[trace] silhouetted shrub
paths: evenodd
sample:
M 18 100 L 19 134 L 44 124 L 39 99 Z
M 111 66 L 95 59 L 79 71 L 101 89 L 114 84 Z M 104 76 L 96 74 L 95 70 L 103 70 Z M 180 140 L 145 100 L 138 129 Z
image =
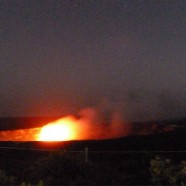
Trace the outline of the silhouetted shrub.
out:
M 7 176 L 4 170 L 0 170 L 0 186 L 6 186 L 4 185 L 9 186 L 15 185 L 15 177 L 9 176 Z
M 175 163 L 170 159 L 168 159 L 162 158 L 158 156 L 156 157 L 150 161 L 150 170 L 152 177 L 152 183 L 155 185 L 163 185 L 161 186 L 168 185 L 180 185 L 185 186 L 186 184 L 186 161 L 182 161 L 179 163 Z

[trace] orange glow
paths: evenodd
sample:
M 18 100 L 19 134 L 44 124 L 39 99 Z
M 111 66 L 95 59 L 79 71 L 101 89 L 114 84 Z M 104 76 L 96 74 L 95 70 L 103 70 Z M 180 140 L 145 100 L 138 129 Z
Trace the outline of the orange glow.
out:
M 38 134 L 40 130 L 40 128 L 33 128 L 29 129 L 22 129 L 14 130 L 0 131 L 0 141 L 34 141 L 38 138 Z
M 69 118 L 63 118 L 61 119 L 56 121 L 48 124 L 42 127 L 37 140 L 40 141 L 63 141 L 72 140 L 76 138 L 75 131 L 75 129 L 73 121 Z
M 40 128 L 35 128 L 16 130 L 0 131 L 0 141 L 46 141 L 48 142 L 76 140 L 84 140 L 103 139 L 107 139 L 130 135 L 131 125 L 124 123 L 120 116 L 121 115 L 113 114 L 110 123 L 105 123 L 100 116 L 100 115 L 96 110 L 91 108 L 87 108 L 80 111 L 78 117 L 72 115 L 68 115 L 55 121 L 49 123 Z

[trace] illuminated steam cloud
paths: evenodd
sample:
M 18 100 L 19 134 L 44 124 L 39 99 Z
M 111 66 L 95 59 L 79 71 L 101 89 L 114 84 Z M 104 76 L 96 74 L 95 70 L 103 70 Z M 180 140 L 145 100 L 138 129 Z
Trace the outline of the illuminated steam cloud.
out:
M 124 121 L 123 116 L 119 111 L 113 111 L 109 113 L 109 115 L 96 108 L 87 108 L 82 110 L 81 110 L 77 116 L 71 115 L 66 116 L 59 119 L 55 121 L 49 123 L 40 128 L 25 129 L 19 130 L 14 130 L 4 131 L 0 132 L 0 141 L 58 141 L 77 140 L 100 139 L 108 139 L 122 137 L 132 135 L 143 135 L 157 133 L 164 131 L 172 130 L 171 126 L 160 125 L 153 123 L 154 124 L 147 123 L 143 124 L 137 123 L 139 124 L 128 123 Z
M 119 113 L 113 113 L 110 117 L 110 121 L 105 121 L 103 115 L 95 109 L 93 108 L 87 108 L 80 111 L 78 117 L 71 115 L 61 118 L 60 119 L 45 125 L 41 128 L 26 129 L 18 130 L 14 130 L 4 131 L 0 132 L 0 141 L 28 141 L 41 140 L 40 136 L 43 128 L 47 126 L 51 126 L 50 127 L 48 134 L 49 135 L 48 139 L 53 139 L 52 135 L 53 137 L 54 135 L 54 139 L 61 141 L 66 140 L 75 140 L 98 139 L 105 139 L 126 136 L 130 133 L 131 125 L 129 124 L 124 123 L 122 118 Z M 59 132 L 64 129 L 64 126 L 67 126 L 71 132 L 70 136 L 64 137 L 68 134 L 64 134 L 64 131 Z M 55 137 L 58 135 L 62 136 L 56 139 Z M 57 130 L 52 130 L 57 126 L 58 126 Z

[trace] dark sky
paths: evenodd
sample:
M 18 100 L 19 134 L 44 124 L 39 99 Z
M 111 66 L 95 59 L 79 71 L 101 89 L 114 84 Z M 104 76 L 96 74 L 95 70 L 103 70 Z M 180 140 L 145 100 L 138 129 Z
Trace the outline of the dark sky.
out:
M 180 0 L 0 0 L 0 7 L 0 116 L 55 116 L 73 113 L 85 107 L 106 108 L 119 109 L 127 120 L 162 119 L 186 116 L 186 19 L 186 0 Z

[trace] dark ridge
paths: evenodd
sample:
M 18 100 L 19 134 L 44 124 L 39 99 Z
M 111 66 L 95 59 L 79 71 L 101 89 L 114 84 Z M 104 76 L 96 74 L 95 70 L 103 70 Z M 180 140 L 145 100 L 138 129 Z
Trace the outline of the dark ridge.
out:
M 44 125 L 49 122 L 51 122 L 59 118 L 60 117 L 2 117 L 4 118 L 0 118 L 0 130 L 9 130 L 20 129 L 24 129 L 36 127 L 40 127 Z
M 14 147 L 18 148 L 39 149 L 45 149 L 52 150 L 50 149 L 61 150 L 65 150 L 63 149 L 75 151 L 78 150 L 84 150 L 86 146 L 87 147 L 88 147 L 90 151 L 148 151 L 186 151 L 186 142 L 185 138 L 186 134 L 186 129 L 176 129 L 176 130 L 168 132 L 157 134 L 151 135 L 147 135 L 133 136 L 118 138 L 117 139 L 99 140 L 70 141 L 62 142 L 0 142 L 0 147 Z

